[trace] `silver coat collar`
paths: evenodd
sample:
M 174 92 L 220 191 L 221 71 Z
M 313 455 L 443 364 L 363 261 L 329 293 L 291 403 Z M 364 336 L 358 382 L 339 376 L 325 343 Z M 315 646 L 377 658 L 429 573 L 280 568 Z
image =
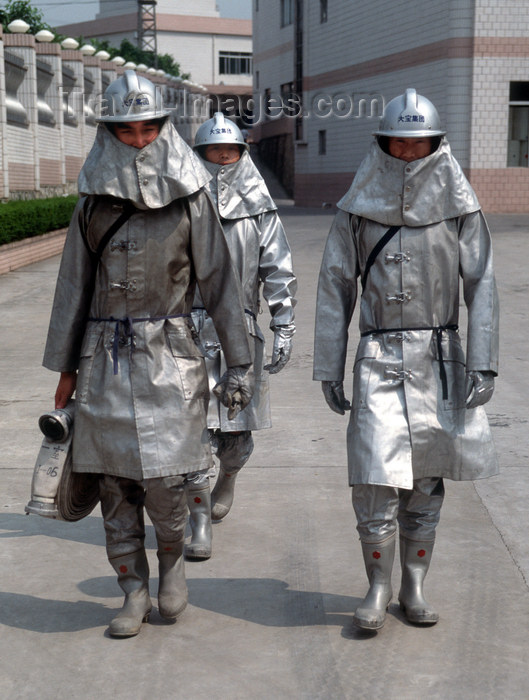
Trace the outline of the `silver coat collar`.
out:
M 448 141 L 444 137 L 438 149 L 430 156 L 408 163 L 384 153 L 375 140 L 366 157 L 362 162 L 350 188 L 337 205 L 341 210 L 387 225 L 424 226 L 480 210 L 480 206 L 475 194 L 458 163 L 452 155 Z
M 155 141 L 140 149 L 122 143 L 102 124 L 98 126 L 95 141 L 79 175 L 78 188 L 81 195 L 107 195 L 130 200 L 140 208 L 162 208 L 172 201 L 191 194 L 202 188 L 211 177 L 204 167 L 202 161 L 184 141 L 169 120 L 165 121 Z
M 219 165 L 203 161 L 209 172 L 214 176 L 207 186 L 217 203 L 219 214 L 222 218 L 232 220 L 253 216 L 269 211 L 275 211 L 277 208 L 260 173 L 247 152 L 245 151 L 238 162 L 228 165 Z

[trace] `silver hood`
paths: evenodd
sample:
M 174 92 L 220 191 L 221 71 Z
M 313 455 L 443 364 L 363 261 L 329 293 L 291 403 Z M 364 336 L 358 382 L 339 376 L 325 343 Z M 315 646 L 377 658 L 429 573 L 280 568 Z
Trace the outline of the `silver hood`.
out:
M 201 160 L 179 135 L 170 121 L 166 120 L 155 140 L 140 150 L 120 142 L 102 123 L 98 126 L 95 141 L 78 177 L 78 187 L 80 195 L 107 195 L 130 200 L 140 208 L 162 208 L 172 201 L 199 191 L 211 178 Z
M 204 164 L 213 177 L 209 182 L 208 188 L 218 205 L 219 215 L 224 219 L 233 220 L 261 214 L 270 211 L 275 211 L 277 208 L 260 173 L 248 153 L 244 152 L 240 159 L 235 163 L 227 165 L 218 165 L 203 160 Z
M 387 225 L 424 226 L 478 211 L 480 206 L 476 196 L 458 163 L 453 156 L 448 142 L 444 137 L 439 147 L 433 154 L 409 163 L 384 153 L 376 141 L 372 145 L 367 155 L 361 164 L 350 188 L 337 205 L 341 210 Z

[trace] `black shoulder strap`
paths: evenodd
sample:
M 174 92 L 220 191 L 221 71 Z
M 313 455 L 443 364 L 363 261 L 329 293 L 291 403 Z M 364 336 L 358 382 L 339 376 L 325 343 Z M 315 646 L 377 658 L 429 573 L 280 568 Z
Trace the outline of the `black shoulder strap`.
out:
M 122 213 L 120 215 L 112 224 L 102 237 L 94 254 L 95 260 L 98 261 L 101 257 L 103 251 L 114 234 L 119 230 L 135 211 L 135 207 L 129 202 L 125 202 Z
M 123 211 L 115 221 L 111 225 L 101 238 L 96 250 L 94 251 L 91 249 L 84 233 L 82 235 L 83 240 L 87 249 L 95 264 L 94 264 L 90 281 L 90 291 L 89 298 L 91 299 L 94 293 L 96 277 L 100 259 L 104 249 L 112 237 L 135 212 L 137 208 L 129 201 L 125 201 L 123 207 Z
M 124 224 L 136 210 L 136 207 L 128 200 L 123 202 L 123 208 L 122 212 L 118 217 L 111 225 L 107 231 L 103 234 L 95 251 L 91 247 L 89 243 L 85 232 L 81 230 L 81 236 L 90 257 L 98 264 L 104 249 L 112 237 Z
M 380 239 L 369 254 L 363 274 L 361 280 L 362 290 L 364 290 L 366 281 L 370 270 L 380 252 L 396 233 L 400 230 L 401 226 L 392 226 Z

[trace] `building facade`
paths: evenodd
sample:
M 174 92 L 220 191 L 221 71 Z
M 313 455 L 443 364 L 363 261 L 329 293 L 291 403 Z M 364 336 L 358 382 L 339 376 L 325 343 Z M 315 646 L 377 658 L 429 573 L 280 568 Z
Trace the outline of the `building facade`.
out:
M 348 0 L 253 0 L 254 51 L 254 140 L 259 140 L 262 155 L 280 176 L 298 204 L 321 206 L 324 202 L 334 203 L 343 195 L 367 149 L 385 104 L 410 86 L 427 97 L 437 106 L 455 155 L 475 189 L 484 209 L 490 212 L 529 212 L 528 129 L 529 125 L 529 0 L 447 0 L 441 3 L 425 3 L 418 0 L 381 0 L 376 3 L 353 3 Z
M 252 94 L 252 20 L 220 18 L 215 0 L 195 0 L 191 3 L 186 0 L 156 0 L 155 9 L 157 50 L 159 54 L 170 54 L 180 66 L 181 72 L 190 75 L 193 82 L 203 85 L 211 96 L 211 112 L 215 111 L 217 107 L 230 98 L 244 107 Z M 59 32 L 68 36 L 108 40 L 111 45 L 118 47 L 123 39 L 127 39 L 136 46 L 138 33 L 138 2 L 134 0 L 118 0 L 114 2 L 100 2 L 100 10 L 93 21 L 71 24 L 58 27 Z

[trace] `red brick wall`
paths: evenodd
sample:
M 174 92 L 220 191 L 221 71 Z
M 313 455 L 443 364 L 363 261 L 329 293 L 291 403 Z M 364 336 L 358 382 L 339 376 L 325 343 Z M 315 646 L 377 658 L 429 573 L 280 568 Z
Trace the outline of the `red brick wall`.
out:
M 529 211 L 529 168 L 507 168 L 503 169 L 485 169 L 471 170 L 466 173 L 477 195 L 483 210 L 492 213 L 523 213 Z
M 44 158 L 39 159 L 40 173 L 40 181 L 41 185 L 61 185 L 61 165 L 60 161 Z
M 35 189 L 35 175 L 33 166 L 18 162 L 10 161 L 9 164 L 9 186 L 11 191 L 16 191 L 20 190 L 27 191 Z
M 81 157 L 71 156 L 66 155 L 65 160 L 66 180 L 72 182 L 77 180 L 79 173 L 84 161 Z
M 504 169 L 485 169 L 473 170 L 466 173 L 477 195 L 482 208 L 487 213 L 523 213 L 529 211 L 529 168 L 506 168 Z M 297 206 L 313 206 L 320 207 L 324 203 L 330 203 L 334 205 L 347 191 L 352 181 L 354 173 L 301 174 L 297 173 L 295 177 L 294 199 Z

